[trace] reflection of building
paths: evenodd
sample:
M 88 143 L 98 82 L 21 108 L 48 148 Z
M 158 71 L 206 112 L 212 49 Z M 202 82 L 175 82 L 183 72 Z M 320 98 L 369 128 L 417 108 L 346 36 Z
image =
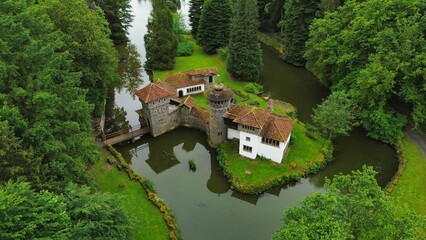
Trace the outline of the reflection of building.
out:
M 288 118 L 274 114 L 271 109 L 264 109 L 248 106 L 232 105 L 234 92 L 222 84 L 209 85 L 214 83 L 217 72 L 216 68 L 195 70 L 171 75 L 164 81 L 159 80 L 135 92 L 142 104 L 142 109 L 139 113 L 143 124 L 150 127 L 152 136 L 158 136 L 179 126 L 193 127 L 201 130 L 208 134 L 210 144 L 216 146 L 226 139 L 239 139 L 239 153 L 246 157 L 254 159 L 258 155 L 268 158 L 280 164 L 288 144 L 293 126 L 293 121 Z M 185 95 L 195 94 L 203 92 L 209 103 L 210 110 L 195 106 L 194 98 Z

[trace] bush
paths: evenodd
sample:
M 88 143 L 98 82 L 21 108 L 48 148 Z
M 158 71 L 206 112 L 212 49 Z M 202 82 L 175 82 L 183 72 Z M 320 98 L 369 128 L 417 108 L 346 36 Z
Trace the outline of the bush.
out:
M 244 88 L 244 92 L 245 91 L 249 93 L 256 94 L 261 94 L 259 93 L 263 92 L 263 86 L 257 83 L 252 82 L 247 84 L 246 84 Z
M 295 144 L 297 140 L 295 135 L 293 133 L 290 137 L 289 145 L 290 144 L 291 145 Z
M 194 50 L 192 45 L 189 41 L 182 39 L 184 40 L 179 41 L 178 46 L 177 52 L 177 56 L 190 56 L 192 55 Z
M 156 193 L 156 190 L 154 184 L 150 179 L 146 179 L 143 183 L 147 189 L 149 189 L 151 192 Z
M 189 168 L 194 171 L 196 170 L 196 164 L 194 160 L 189 160 Z
M 225 62 L 229 54 L 228 48 L 219 48 L 217 51 L 218 54 Z

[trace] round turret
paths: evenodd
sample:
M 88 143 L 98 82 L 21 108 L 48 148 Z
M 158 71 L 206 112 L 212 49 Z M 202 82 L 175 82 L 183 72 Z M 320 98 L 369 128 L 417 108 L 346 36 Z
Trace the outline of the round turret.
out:
M 224 102 L 230 101 L 233 97 L 234 94 L 232 90 L 228 88 L 227 88 L 221 83 L 216 83 L 218 84 L 214 84 L 212 87 L 205 91 L 205 96 L 209 101 L 216 102 L 221 102 L 226 101 Z

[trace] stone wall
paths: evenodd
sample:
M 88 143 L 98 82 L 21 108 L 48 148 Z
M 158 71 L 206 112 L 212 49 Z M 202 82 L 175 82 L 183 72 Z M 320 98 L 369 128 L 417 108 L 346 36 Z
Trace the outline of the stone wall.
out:
M 209 130 L 208 132 L 209 127 L 209 123 L 198 117 L 194 116 L 190 114 L 190 109 L 186 107 L 182 107 L 180 110 L 180 115 L 179 113 L 180 119 L 180 125 L 185 127 L 189 127 L 198 129 L 204 132 L 208 135 L 209 135 Z

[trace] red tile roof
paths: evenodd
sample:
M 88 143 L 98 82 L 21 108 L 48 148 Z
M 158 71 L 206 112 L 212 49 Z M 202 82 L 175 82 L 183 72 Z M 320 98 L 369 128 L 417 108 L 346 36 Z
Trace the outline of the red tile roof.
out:
M 294 123 L 290 118 L 282 116 L 272 113 L 272 111 L 268 109 L 264 109 L 248 106 L 233 105 L 229 111 L 223 117 L 230 119 L 234 122 L 259 129 L 261 129 L 260 136 L 276 140 L 282 142 L 286 141 L 292 130 Z
M 287 140 L 293 128 L 294 124 L 294 122 L 289 118 L 281 116 L 275 114 L 271 114 L 268 119 L 268 121 L 262 129 L 260 133 L 261 136 L 267 138 L 273 139 L 282 142 L 288 141 Z
M 135 95 L 136 95 L 145 103 L 153 102 L 162 98 L 169 97 L 172 95 L 170 92 L 162 88 L 155 83 L 150 83 L 149 85 L 139 90 L 135 91 Z
M 193 80 L 189 74 L 180 72 L 181 73 L 175 73 L 168 75 L 168 76 L 164 81 L 171 85 L 176 89 L 186 87 L 202 84 L 205 83 L 200 79 Z
M 210 67 L 212 68 L 196 69 L 190 71 L 182 72 L 191 76 L 198 75 L 207 76 L 213 74 L 217 75 L 218 73 L 218 69 L 215 67 Z
M 195 104 L 195 102 L 194 97 L 193 99 L 190 95 L 186 97 L 180 104 L 181 105 L 188 107 L 190 110 Z
M 207 110 L 197 107 L 192 107 L 190 114 L 194 116 L 198 117 L 202 119 L 206 122 L 209 122 L 211 117 L 210 112 Z

